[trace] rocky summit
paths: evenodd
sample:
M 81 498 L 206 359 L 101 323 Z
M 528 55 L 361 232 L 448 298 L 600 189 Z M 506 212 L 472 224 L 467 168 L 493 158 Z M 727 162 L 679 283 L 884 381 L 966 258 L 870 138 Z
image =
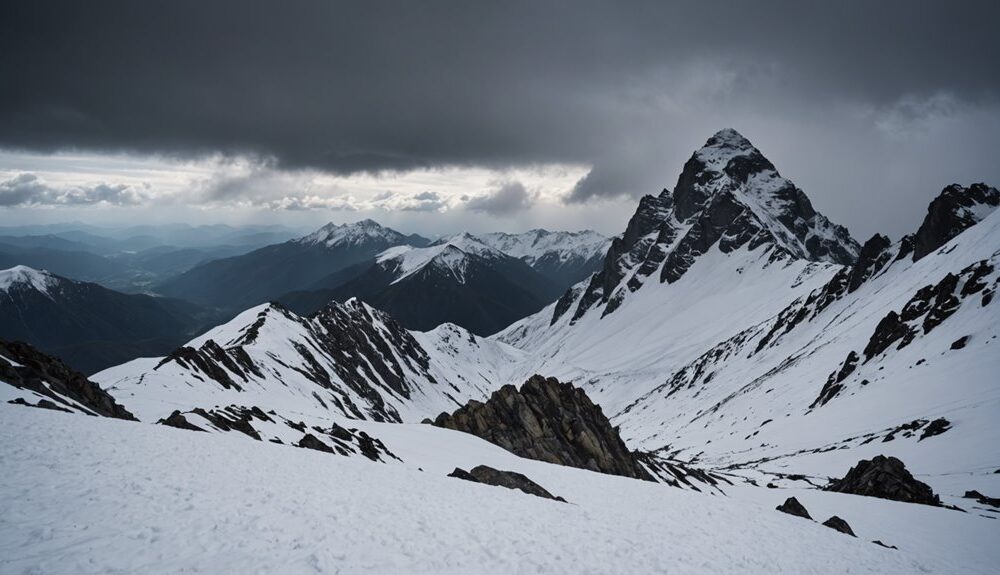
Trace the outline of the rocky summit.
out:
M 484 403 L 473 400 L 452 414 L 442 413 L 432 422 L 435 426 L 471 433 L 523 457 L 621 476 L 653 480 L 624 444 L 616 428 L 612 427 L 599 406 L 594 404 L 580 388 L 535 374 L 523 384 L 520 390 L 511 385 L 506 385 L 497 391 Z
M 862 460 L 848 472 L 844 478 L 830 483 L 824 490 L 844 493 L 848 493 L 906 502 L 937 506 L 941 505 L 940 499 L 929 486 L 917 480 L 907 471 L 903 462 L 896 458 L 879 455 L 870 460 Z

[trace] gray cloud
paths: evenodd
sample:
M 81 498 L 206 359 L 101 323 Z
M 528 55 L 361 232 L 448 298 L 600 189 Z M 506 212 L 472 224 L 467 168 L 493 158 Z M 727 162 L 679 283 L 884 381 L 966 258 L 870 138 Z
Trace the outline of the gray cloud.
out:
M 0 183 L 0 207 L 61 205 L 78 206 L 101 204 L 121 206 L 137 204 L 144 199 L 143 192 L 125 184 L 110 184 L 102 183 L 90 186 L 53 187 L 30 173 L 21 173 Z
M 495 189 L 483 195 L 472 197 L 464 196 L 466 209 L 496 216 L 507 216 L 530 208 L 537 196 L 528 192 L 524 185 L 517 181 L 503 182 Z
M 446 206 L 447 202 L 440 194 L 430 191 L 415 194 L 415 195 L 396 204 L 396 208 L 403 211 L 422 212 L 428 212 L 437 211 Z
M 122 2 L 9 2 L 0 7 L 0 77 L 15 79 L 0 92 L 0 147 L 43 151 L 77 149 L 193 157 L 217 153 L 273 159 L 275 170 L 311 168 L 344 173 L 452 165 L 498 167 L 543 163 L 575 163 L 595 168 L 570 194 L 568 202 L 653 193 L 672 182 L 692 150 L 722 126 L 738 127 L 824 208 L 865 201 L 867 210 L 843 209 L 863 230 L 879 218 L 900 229 L 911 227 L 912 214 L 901 214 L 898 205 L 914 200 L 920 211 L 943 175 L 961 180 L 1000 179 L 1000 170 L 968 130 L 998 123 L 1000 76 L 993 71 L 1000 55 L 994 29 L 1000 10 L 996 1 L 922 2 L 899 0 L 880 2 L 606 2 L 314 2 L 292 6 L 276 2 L 216 1 Z M 915 132 L 931 143 L 893 149 L 878 139 Z M 921 108 L 941 93 L 953 103 L 946 116 Z M 219 197 L 242 198 L 250 185 L 217 188 Z M 907 153 L 901 176 L 878 168 L 897 159 Z M 831 168 L 837 152 L 856 164 Z

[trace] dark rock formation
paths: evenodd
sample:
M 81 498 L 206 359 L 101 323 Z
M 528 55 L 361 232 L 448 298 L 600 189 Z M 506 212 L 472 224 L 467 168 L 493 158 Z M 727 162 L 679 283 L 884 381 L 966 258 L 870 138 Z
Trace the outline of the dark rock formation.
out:
M 917 503 L 936 506 L 941 506 L 940 499 L 929 486 L 917 480 L 907 471 L 903 462 L 896 458 L 879 455 L 870 460 L 862 460 L 848 472 L 843 479 L 833 481 L 823 489 L 830 491 L 875 497 L 910 503 Z
M 807 519 L 812 519 L 805 507 L 794 497 L 788 497 L 784 503 L 776 507 L 777 510 L 788 514 Z
M 963 497 L 976 500 L 979 504 L 989 505 L 993 507 L 1000 507 L 1000 498 L 995 498 L 986 496 L 976 490 L 966 491 Z
M 847 288 L 848 293 L 853 293 L 866 281 L 885 266 L 890 260 L 889 250 L 891 243 L 890 238 L 876 233 L 862 247 L 857 261 L 849 273 Z
M 26 343 L 0 340 L 0 381 L 15 387 L 32 391 L 51 400 L 51 406 L 44 400 L 39 401 L 35 407 L 56 407 L 69 411 L 81 411 L 88 414 L 130 420 L 135 420 L 134 416 L 98 385 L 57 359 L 41 352 Z M 71 402 L 81 405 L 82 409 Z M 33 405 L 25 401 L 24 405 Z
M 175 410 L 171 415 L 166 418 L 158 420 L 157 424 L 163 425 L 191 431 L 200 431 L 204 432 L 205 430 L 190 423 L 179 410 Z
M 913 260 L 917 261 L 940 247 L 966 229 L 979 221 L 973 208 L 980 206 L 993 207 L 1000 206 L 1000 191 L 979 182 L 966 188 L 956 184 L 946 187 L 939 196 L 930 203 L 927 214 L 921 225 L 913 237 Z
M 853 531 L 847 522 L 837 516 L 832 516 L 826 521 L 822 523 L 824 525 L 845 534 L 856 537 Z
M 332 454 L 336 451 L 313 435 L 306 433 L 299 441 L 297 445 L 298 447 L 310 449 Z
M 938 418 L 930 423 L 924 430 L 918 441 L 921 441 L 927 438 L 942 434 L 951 428 L 951 424 L 946 418 Z
M 873 543 L 880 546 L 890 549 L 898 549 L 898 547 L 884 543 L 879 540 L 874 540 Z
M 555 496 L 522 474 L 515 472 L 498 470 L 484 465 L 480 465 L 467 472 L 458 467 L 447 476 L 474 482 L 520 490 L 525 493 L 539 497 L 565 502 L 562 497 Z
M 507 385 L 494 393 L 486 403 L 472 401 L 452 414 L 442 413 L 436 418 L 434 425 L 473 434 L 523 457 L 616 475 L 649 480 L 653 480 L 628 449 L 599 406 L 593 404 L 583 391 L 569 384 L 535 374 L 518 390 L 512 385 Z

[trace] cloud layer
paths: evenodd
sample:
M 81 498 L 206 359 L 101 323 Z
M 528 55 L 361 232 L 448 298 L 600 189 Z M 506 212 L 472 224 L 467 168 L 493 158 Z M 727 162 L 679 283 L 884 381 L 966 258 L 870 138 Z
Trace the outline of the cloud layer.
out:
M 214 154 L 255 159 L 273 172 L 315 170 L 337 174 L 476 166 L 501 170 L 513 166 L 571 164 L 593 166 L 593 172 L 566 190 L 566 201 L 577 204 L 654 193 L 671 185 L 685 159 L 716 130 L 732 125 L 749 137 L 834 218 L 865 230 L 892 216 L 909 228 L 916 211 L 947 182 L 1000 177 L 985 130 L 997 129 L 1000 76 L 993 71 L 1000 56 L 994 28 L 1000 14 L 997 2 L 667 2 L 316 2 L 174 1 L 168 2 L 9 2 L 0 7 L 0 77 L 10 79 L 0 93 L 0 148 L 45 151 L 73 149 L 195 158 Z M 252 178 L 272 177 L 262 171 L 240 181 L 220 182 L 208 200 L 305 207 L 347 205 L 325 192 L 275 197 Z M 469 212 L 502 214 L 524 209 L 527 192 L 502 188 L 468 202 Z M 400 210 L 432 212 L 446 208 L 448 198 L 396 196 Z M 911 200 L 919 207 L 899 213 L 898 205 Z M 127 201 L 109 189 L 106 202 Z M 858 201 L 877 202 L 863 211 L 851 204 Z M 95 189 L 80 200 L 102 195 Z

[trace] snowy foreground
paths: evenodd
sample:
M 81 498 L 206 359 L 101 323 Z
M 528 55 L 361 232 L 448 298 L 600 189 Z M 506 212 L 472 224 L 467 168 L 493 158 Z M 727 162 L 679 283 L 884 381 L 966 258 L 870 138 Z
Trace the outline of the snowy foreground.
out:
M 0 573 L 329 573 L 378 572 L 723 573 L 727 572 L 788 573 L 990 573 L 1000 564 L 1000 522 L 976 514 L 810 490 L 726 487 L 727 496 L 710 495 L 522 459 L 470 435 L 420 425 L 358 424 L 381 439 L 405 464 L 380 464 L 285 446 L 254 442 L 229 434 L 198 433 L 159 426 L 59 413 L 0 404 Z M 522 472 L 570 504 L 445 477 L 456 466 L 467 468 L 480 464 Z M 858 539 L 773 509 L 789 495 L 795 495 L 820 522 L 834 513 L 850 522 Z M 874 538 L 899 547 L 896 551 L 872 544 Z

